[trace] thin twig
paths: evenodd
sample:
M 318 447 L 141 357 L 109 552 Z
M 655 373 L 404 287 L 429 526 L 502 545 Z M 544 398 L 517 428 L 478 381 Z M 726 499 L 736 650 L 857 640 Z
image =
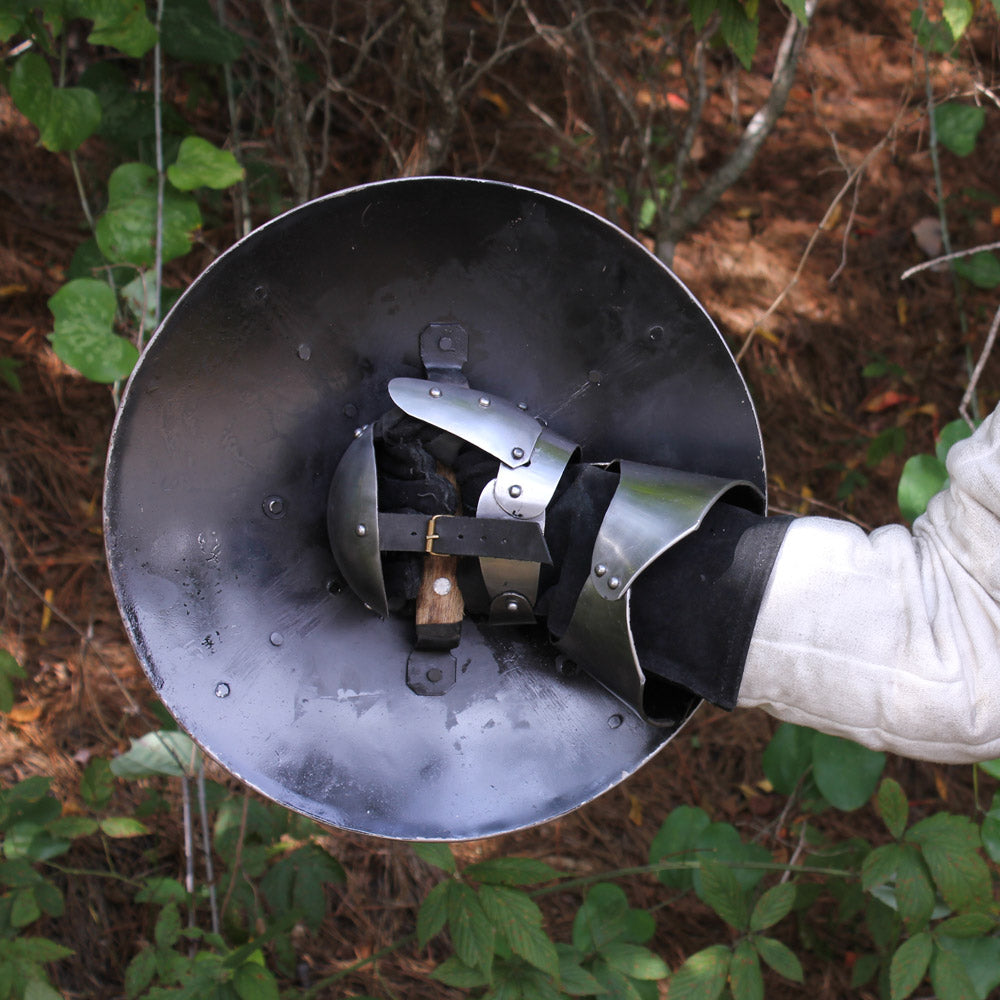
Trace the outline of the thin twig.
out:
M 199 808 L 201 815 L 201 823 L 202 845 L 205 859 L 206 881 L 208 886 L 211 917 L 211 924 L 213 933 L 218 934 L 220 930 L 219 909 L 218 910 L 211 837 L 208 816 L 205 781 L 204 757 L 199 754 L 198 758 L 196 779 Z
M 778 309 L 791 290 L 797 283 L 804 269 L 806 263 L 820 235 L 825 232 L 836 209 L 845 196 L 873 159 L 882 149 L 894 134 L 902 116 L 901 111 L 887 133 L 879 141 L 865 156 L 860 163 L 850 174 L 830 204 L 809 240 L 796 268 L 791 278 L 763 314 L 756 318 L 744 335 L 744 340 L 735 358 L 738 365 L 745 355 L 757 332 Z
M 974 394 L 979 380 L 988 358 L 992 351 L 1000 325 L 1000 306 L 998 306 L 989 329 L 985 343 L 972 373 L 967 387 L 959 406 L 959 413 L 973 430 L 975 426 L 973 418 L 969 416 L 968 408 L 970 403 L 974 398 Z
M 25 575 L 18 569 L 6 547 L 0 541 L 0 551 L 4 558 L 7 570 L 13 573 L 18 579 L 33 595 L 40 602 L 82 639 L 86 638 L 87 632 L 73 621 L 59 608 L 45 597 Z M 94 654 L 107 672 L 127 701 L 130 713 L 137 715 L 141 713 L 141 708 L 107 662 L 96 648 L 91 646 Z
M 901 274 L 901 280 L 905 280 L 920 272 L 934 267 L 941 263 L 965 257 L 981 252 L 1000 249 L 1000 241 L 984 244 L 964 250 L 951 252 L 911 267 Z
M 165 0 L 158 0 L 156 14 L 157 41 L 154 47 L 154 113 L 155 155 L 157 178 L 157 202 L 155 244 L 155 276 L 154 329 L 159 326 L 161 314 L 161 295 L 163 266 L 164 206 L 166 175 L 164 166 L 162 112 L 162 48 L 160 40 L 162 19 Z
M 230 874 L 229 882 L 220 907 L 220 914 L 224 917 L 234 891 L 237 879 L 240 874 L 241 861 L 247 826 L 249 804 L 250 800 L 249 794 L 244 793 L 241 817 Z

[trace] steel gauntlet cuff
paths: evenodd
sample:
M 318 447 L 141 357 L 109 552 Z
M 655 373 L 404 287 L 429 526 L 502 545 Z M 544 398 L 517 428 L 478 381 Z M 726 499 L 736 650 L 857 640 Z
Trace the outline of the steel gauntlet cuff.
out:
M 718 668 L 712 663 L 696 665 L 696 670 L 673 670 L 669 655 L 672 637 L 679 632 L 713 627 L 695 608 L 693 617 L 669 606 L 661 607 L 652 648 L 656 651 L 650 671 L 644 670 L 637 647 L 649 647 L 649 642 L 634 639 L 632 616 L 633 594 L 640 576 L 669 550 L 696 532 L 710 511 L 723 499 L 758 522 L 762 517 L 748 512 L 761 509 L 762 499 L 756 488 L 748 483 L 623 461 L 608 466 L 619 473 L 619 481 L 594 543 L 589 570 L 566 628 L 556 641 L 560 649 L 648 721 L 658 723 L 674 719 L 679 685 L 700 695 L 698 679 Z M 698 560 L 697 548 L 691 555 Z

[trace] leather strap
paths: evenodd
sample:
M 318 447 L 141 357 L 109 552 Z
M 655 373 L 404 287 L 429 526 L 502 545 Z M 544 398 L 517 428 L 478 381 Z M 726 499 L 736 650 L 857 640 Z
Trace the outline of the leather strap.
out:
M 430 517 L 420 514 L 378 513 L 379 548 L 383 551 L 425 552 L 446 555 L 502 558 L 535 563 L 552 564 L 541 525 L 535 522 L 445 515 Z

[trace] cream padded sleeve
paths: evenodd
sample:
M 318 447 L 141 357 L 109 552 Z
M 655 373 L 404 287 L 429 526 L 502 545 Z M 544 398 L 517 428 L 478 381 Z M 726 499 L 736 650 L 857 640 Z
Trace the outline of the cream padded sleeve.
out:
M 971 438 L 952 447 L 948 459 L 950 486 L 932 499 L 925 514 L 915 522 L 913 534 L 897 524 L 866 534 L 854 524 L 808 516 L 792 524 L 785 536 L 754 628 L 739 697 L 739 705 L 760 707 L 778 718 L 849 738 L 867 746 L 927 760 L 956 763 L 1000 757 L 1000 417 L 995 411 Z

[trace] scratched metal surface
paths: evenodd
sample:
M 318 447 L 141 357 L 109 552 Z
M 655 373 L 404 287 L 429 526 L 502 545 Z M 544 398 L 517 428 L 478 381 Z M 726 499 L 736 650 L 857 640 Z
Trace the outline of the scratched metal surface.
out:
M 651 728 L 585 675 L 560 676 L 554 651 L 539 628 L 492 629 L 467 621 L 457 650 L 458 682 L 444 697 L 417 697 L 403 682 L 411 624 L 376 618 L 337 580 L 324 526 L 331 475 L 354 430 L 391 407 L 385 384 L 394 376 L 422 376 L 417 335 L 429 322 L 459 322 L 470 332 L 469 384 L 522 403 L 561 433 L 582 443 L 587 460 L 633 459 L 766 484 L 759 431 L 747 390 L 717 330 L 687 290 L 642 247 L 600 218 L 558 199 L 505 184 L 435 178 L 390 182 L 344 191 L 293 210 L 256 231 L 217 260 L 182 297 L 151 342 L 127 388 L 112 437 L 105 487 L 105 529 L 111 574 L 126 627 L 152 684 L 183 727 L 229 770 L 273 799 L 334 826 L 403 839 L 464 839 L 501 833 L 559 816 L 617 784 L 666 744 L 695 706 L 681 700 L 673 726 Z

